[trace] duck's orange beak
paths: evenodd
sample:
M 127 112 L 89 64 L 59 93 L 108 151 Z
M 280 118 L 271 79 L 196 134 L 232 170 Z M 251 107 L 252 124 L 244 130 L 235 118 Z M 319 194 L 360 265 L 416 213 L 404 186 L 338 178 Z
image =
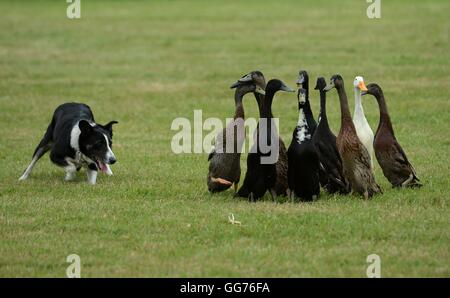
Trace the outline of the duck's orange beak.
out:
M 368 91 L 368 90 L 364 82 L 365 81 L 361 81 L 358 86 L 361 91 Z

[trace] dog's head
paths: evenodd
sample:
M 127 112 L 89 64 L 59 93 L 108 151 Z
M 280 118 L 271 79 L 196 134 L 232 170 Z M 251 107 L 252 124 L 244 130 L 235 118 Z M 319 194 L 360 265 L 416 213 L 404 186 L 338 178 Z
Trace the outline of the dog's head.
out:
M 96 163 L 98 169 L 106 173 L 110 169 L 107 165 L 116 163 L 116 159 L 112 149 L 112 125 L 118 123 L 117 121 L 112 121 L 103 126 L 98 124 L 92 125 L 87 120 L 81 120 L 78 125 L 80 129 L 79 146 L 82 153 L 91 159 Z

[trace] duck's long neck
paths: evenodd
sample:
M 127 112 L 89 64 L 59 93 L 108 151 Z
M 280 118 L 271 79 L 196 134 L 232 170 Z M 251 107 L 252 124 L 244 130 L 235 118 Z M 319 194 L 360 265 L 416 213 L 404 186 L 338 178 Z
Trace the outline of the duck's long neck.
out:
M 265 100 L 265 96 L 259 93 L 254 92 L 254 95 L 258 105 L 258 108 L 260 116 L 261 117 L 263 107 L 262 107 Z
M 305 90 L 305 94 L 306 102 L 303 107 L 305 115 L 307 115 L 311 117 L 312 118 L 314 118 L 313 115 L 310 104 L 309 97 L 309 79 L 310 78 L 306 77 L 304 83 L 302 84 Z
M 355 87 L 354 89 L 355 99 L 355 105 L 354 114 L 354 118 L 365 117 L 363 107 L 361 101 L 361 91 L 360 89 Z
M 241 91 L 238 87 L 235 92 L 235 112 L 234 119 L 240 118 L 244 119 L 245 116 L 244 111 L 242 100 L 243 100 L 243 96 L 246 94 Z
M 266 93 L 263 100 L 262 100 L 260 108 L 260 120 L 264 119 L 265 126 L 266 142 L 267 145 L 271 146 L 272 142 L 272 120 L 273 116 L 272 111 L 272 104 L 275 91 L 271 90 L 266 90 Z
M 385 124 L 389 130 L 393 133 L 392 123 L 391 122 L 387 107 L 384 96 L 382 92 L 376 92 L 378 93 L 374 94 L 378 104 L 380 113 L 380 119 L 379 123 L 378 128 L 383 124 Z
M 260 118 L 273 118 L 272 109 L 272 105 L 273 99 L 275 92 L 271 90 L 266 90 L 266 94 L 260 106 Z
M 304 83 L 303 81 L 302 86 L 305 90 L 306 101 L 308 102 L 309 96 L 309 79 L 310 78 L 306 77 Z
M 324 121 L 327 123 L 326 103 L 326 92 L 322 90 L 320 92 L 320 122 Z
M 349 123 L 348 122 L 352 124 L 352 120 L 349 109 L 347 96 L 345 90 L 344 86 L 336 86 L 336 87 L 340 101 L 341 115 L 341 128 L 343 127 L 345 123 Z

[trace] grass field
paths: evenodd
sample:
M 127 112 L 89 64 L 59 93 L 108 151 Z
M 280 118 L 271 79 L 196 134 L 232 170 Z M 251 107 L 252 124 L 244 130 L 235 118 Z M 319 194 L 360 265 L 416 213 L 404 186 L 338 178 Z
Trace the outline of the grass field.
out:
M 382 1 L 382 19 L 372 20 L 366 17 L 367 1 L 150 1 L 83 1 L 80 20 L 68 20 L 65 1 L 0 1 L 0 46 L 0 276 L 65 277 L 66 256 L 73 253 L 81 256 L 81 277 L 345 277 L 366 277 L 366 256 L 375 253 L 381 257 L 382 277 L 450 277 L 450 233 L 449 150 L 450 144 L 449 1 Z M 193 119 L 193 109 L 203 109 L 203 117 L 231 117 L 234 111 L 233 91 L 228 86 L 249 70 L 260 69 L 269 78 L 280 78 L 292 88 L 300 68 L 309 70 L 312 82 L 319 75 L 328 77 L 338 72 L 344 77 L 353 108 L 353 94 L 351 83 L 355 75 L 364 75 L 366 83 L 377 82 L 384 89 L 397 137 L 425 185 L 421 190 L 396 190 L 391 188 L 376 164 L 376 176 L 385 193 L 367 202 L 357 197 L 324 195 L 315 203 L 277 203 L 266 200 L 255 204 L 233 199 L 232 190 L 211 196 L 206 189 L 207 154 L 173 154 L 170 147 L 172 120 L 179 116 Z M 74 183 L 63 182 L 63 170 L 52 165 L 47 155 L 38 163 L 28 181 L 18 182 L 57 105 L 68 101 L 80 101 L 90 105 L 100 124 L 116 119 L 114 151 L 119 162 L 113 166 L 114 177 L 100 175 L 96 186 L 87 185 L 83 171 Z M 298 116 L 295 95 L 279 93 L 274 103 L 274 115 L 280 117 L 280 133 L 288 145 Z M 340 116 L 337 95 L 333 90 L 328 97 L 328 113 L 333 130 L 338 132 Z M 374 131 L 378 123 L 378 108 L 373 97 L 363 97 L 366 115 Z M 258 117 L 255 100 L 249 95 L 244 101 L 247 117 Z M 312 104 L 316 117 L 319 109 L 317 92 L 312 91 Z M 227 222 L 230 212 L 243 224 L 239 226 Z M 244 155 L 241 162 L 245 173 Z

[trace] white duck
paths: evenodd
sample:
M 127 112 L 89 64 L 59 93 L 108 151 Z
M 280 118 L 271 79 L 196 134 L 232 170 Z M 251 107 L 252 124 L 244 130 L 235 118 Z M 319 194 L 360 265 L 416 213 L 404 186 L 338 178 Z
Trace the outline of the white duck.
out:
M 354 111 L 353 120 L 357 135 L 360 140 L 365 147 L 368 151 L 370 157 L 371 167 L 373 170 L 373 150 L 374 134 L 364 114 L 363 107 L 361 101 L 361 91 L 367 91 L 367 87 L 365 85 L 363 77 L 357 75 L 354 80 L 355 107 Z

